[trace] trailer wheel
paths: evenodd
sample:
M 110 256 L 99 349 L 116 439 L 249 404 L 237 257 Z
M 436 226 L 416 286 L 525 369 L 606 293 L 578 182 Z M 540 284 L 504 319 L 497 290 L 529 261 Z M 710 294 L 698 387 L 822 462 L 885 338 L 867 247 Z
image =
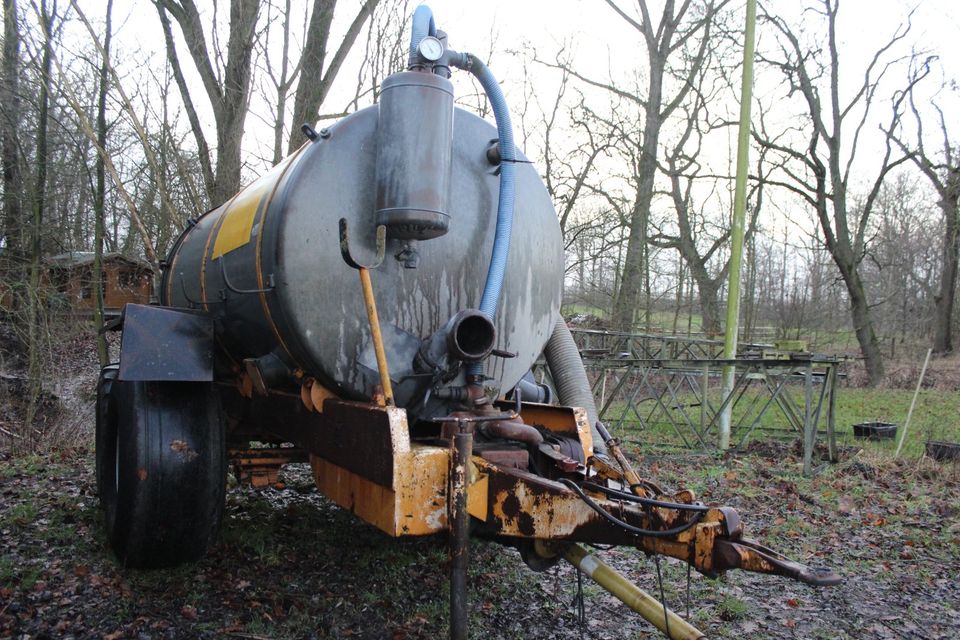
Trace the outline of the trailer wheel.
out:
M 101 374 L 97 395 L 96 464 L 98 490 L 105 513 L 106 530 L 112 548 L 122 565 L 137 568 L 160 568 L 200 559 L 216 537 L 223 511 L 225 496 L 226 458 L 223 423 L 218 396 L 210 383 L 118 381 L 116 367 L 106 367 Z

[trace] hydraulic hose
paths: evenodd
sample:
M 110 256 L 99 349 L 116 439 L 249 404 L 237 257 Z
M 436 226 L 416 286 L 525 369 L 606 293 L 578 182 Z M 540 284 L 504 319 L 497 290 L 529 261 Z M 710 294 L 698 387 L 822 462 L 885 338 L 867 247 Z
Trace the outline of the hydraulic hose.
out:
M 427 5 L 419 5 L 415 10 L 412 19 L 412 29 L 410 47 L 410 60 L 415 60 L 417 56 L 417 49 L 422 39 L 428 36 L 436 36 L 436 28 L 432 11 Z
M 583 407 L 586 411 L 590 422 L 594 453 L 605 456 L 608 452 L 604 442 L 596 427 L 599 417 L 587 375 L 577 346 L 562 316 L 558 312 L 552 334 L 545 347 L 544 354 L 556 387 L 559 401 L 563 405 Z
M 486 65 L 472 54 L 464 53 L 451 57 L 451 65 L 469 71 L 477 78 L 490 101 L 497 125 L 500 160 L 500 178 L 498 207 L 494 243 L 479 310 L 491 320 L 495 319 L 502 288 L 510 245 L 514 212 L 515 184 L 514 178 L 516 155 L 510 114 L 502 91 L 495 77 Z M 469 375 L 482 375 L 483 363 L 472 363 L 468 369 Z

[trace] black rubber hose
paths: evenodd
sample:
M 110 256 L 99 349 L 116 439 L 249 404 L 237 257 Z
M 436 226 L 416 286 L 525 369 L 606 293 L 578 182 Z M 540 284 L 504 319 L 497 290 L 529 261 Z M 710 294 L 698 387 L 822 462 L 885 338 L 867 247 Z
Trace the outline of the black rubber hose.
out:
M 704 516 L 703 512 L 695 512 L 691 520 L 681 525 L 666 530 L 652 530 L 636 527 L 614 516 L 605 510 L 585 493 L 577 484 L 565 478 L 560 478 L 559 482 L 571 489 L 593 510 L 606 520 L 627 531 L 641 536 L 654 537 L 671 537 L 688 530 L 700 522 Z
M 557 390 L 559 402 L 564 405 L 581 407 L 586 410 L 591 427 L 594 453 L 598 455 L 607 455 L 607 448 L 595 425 L 599 418 L 593 395 L 578 348 L 562 316 L 558 312 L 551 336 L 544 350 L 544 354 Z

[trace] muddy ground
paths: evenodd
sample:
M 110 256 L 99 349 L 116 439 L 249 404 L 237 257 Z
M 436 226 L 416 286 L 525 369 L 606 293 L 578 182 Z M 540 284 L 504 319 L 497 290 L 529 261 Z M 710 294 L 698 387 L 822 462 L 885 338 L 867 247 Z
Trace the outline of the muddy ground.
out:
M 283 487 L 259 490 L 233 486 L 219 543 L 202 563 L 170 570 L 143 572 L 119 568 L 107 549 L 95 492 L 92 454 L 83 449 L 0 461 L 0 638 L 440 638 L 446 635 L 446 551 L 443 537 L 393 540 L 328 502 L 312 488 L 308 468 L 294 464 L 282 474 Z M 960 635 L 960 470 L 956 466 L 852 457 L 809 480 L 799 477 L 797 460 L 788 447 L 765 445 L 735 457 L 639 458 L 648 472 L 676 487 L 682 479 L 705 499 L 735 506 L 747 522 L 748 534 L 804 562 L 832 566 L 847 578 L 842 586 L 819 590 L 782 579 L 734 572 L 717 581 L 693 574 L 690 587 L 690 617 L 711 638 L 953 638 Z M 658 638 L 652 627 L 587 580 L 583 584 L 586 620 L 581 626 L 575 611 L 576 573 L 564 565 L 539 574 L 527 570 L 515 551 L 477 540 L 472 546 L 471 638 Z M 630 549 L 597 552 L 650 592 L 658 589 L 653 561 Z M 682 614 L 686 608 L 686 571 L 681 563 L 664 561 L 664 587 L 668 602 Z
M 95 364 L 89 335 L 60 340 L 54 355 L 57 384 L 46 391 L 59 400 L 48 420 L 29 434 L 46 453 L 14 457 L 0 449 L 0 638 L 362 638 L 395 640 L 446 637 L 447 609 L 446 550 L 444 537 L 393 540 L 327 501 L 315 491 L 305 465 L 291 465 L 281 474 L 282 486 L 263 490 L 231 486 L 219 542 L 200 564 L 161 571 L 130 571 L 118 566 L 107 548 L 93 478 L 92 413 Z M 794 446 L 761 443 L 740 454 L 719 457 L 700 455 L 661 457 L 631 452 L 643 471 L 671 488 L 690 487 L 704 500 L 738 508 L 749 535 L 806 563 L 832 566 L 847 578 L 842 586 L 818 590 L 783 579 L 734 571 L 716 581 L 693 573 L 689 589 L 690 619 L 711 638 L 882 639 L 960 637 L 960 463 L 940 465 L 927 459 L 891 461 L 889 456 L 849 450 L 838 465 L 826 465 L 815 479 L 802 478 Z M 585 621 L 578 621 L 576 570 L 562 564 L 542 574 L 527 570 L 514 550 L 475 540 L 471 550 L 471 638 L 578 639 L 659 638 L 653 627 L 587 580 L 583 582 Z M 653 561 L 629 548 L 596 552 L 649 592 L 659 592 Z M 687 571 L 679 562 L 663 561 L 664 589 L 670 605 L 682 615 L 687 609 Z M 0 426 L 15 431 L 18 414 L 8 411 L 17 394 L 7 388 L 0 409 Z M 0 342 L 1 383 L 16 384 L 15 361 Z

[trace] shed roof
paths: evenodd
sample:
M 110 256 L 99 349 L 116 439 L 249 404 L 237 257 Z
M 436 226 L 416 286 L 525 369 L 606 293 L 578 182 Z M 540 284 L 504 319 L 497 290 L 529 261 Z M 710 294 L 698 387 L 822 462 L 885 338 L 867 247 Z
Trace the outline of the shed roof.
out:
M 54 268 L 69 269 L 92 264 L 94 259 L 94 252 L 90 251 L 73 251 L 56 255 L 46 258 L 45 262 L 50 266 Z M 102 259 L 103 263 L 120 262 L 142 269 L 152 271 L 151 265 L 147 262 L 138 258 L 129 257 L 118 252 L 109 252 L 103 254 Z

